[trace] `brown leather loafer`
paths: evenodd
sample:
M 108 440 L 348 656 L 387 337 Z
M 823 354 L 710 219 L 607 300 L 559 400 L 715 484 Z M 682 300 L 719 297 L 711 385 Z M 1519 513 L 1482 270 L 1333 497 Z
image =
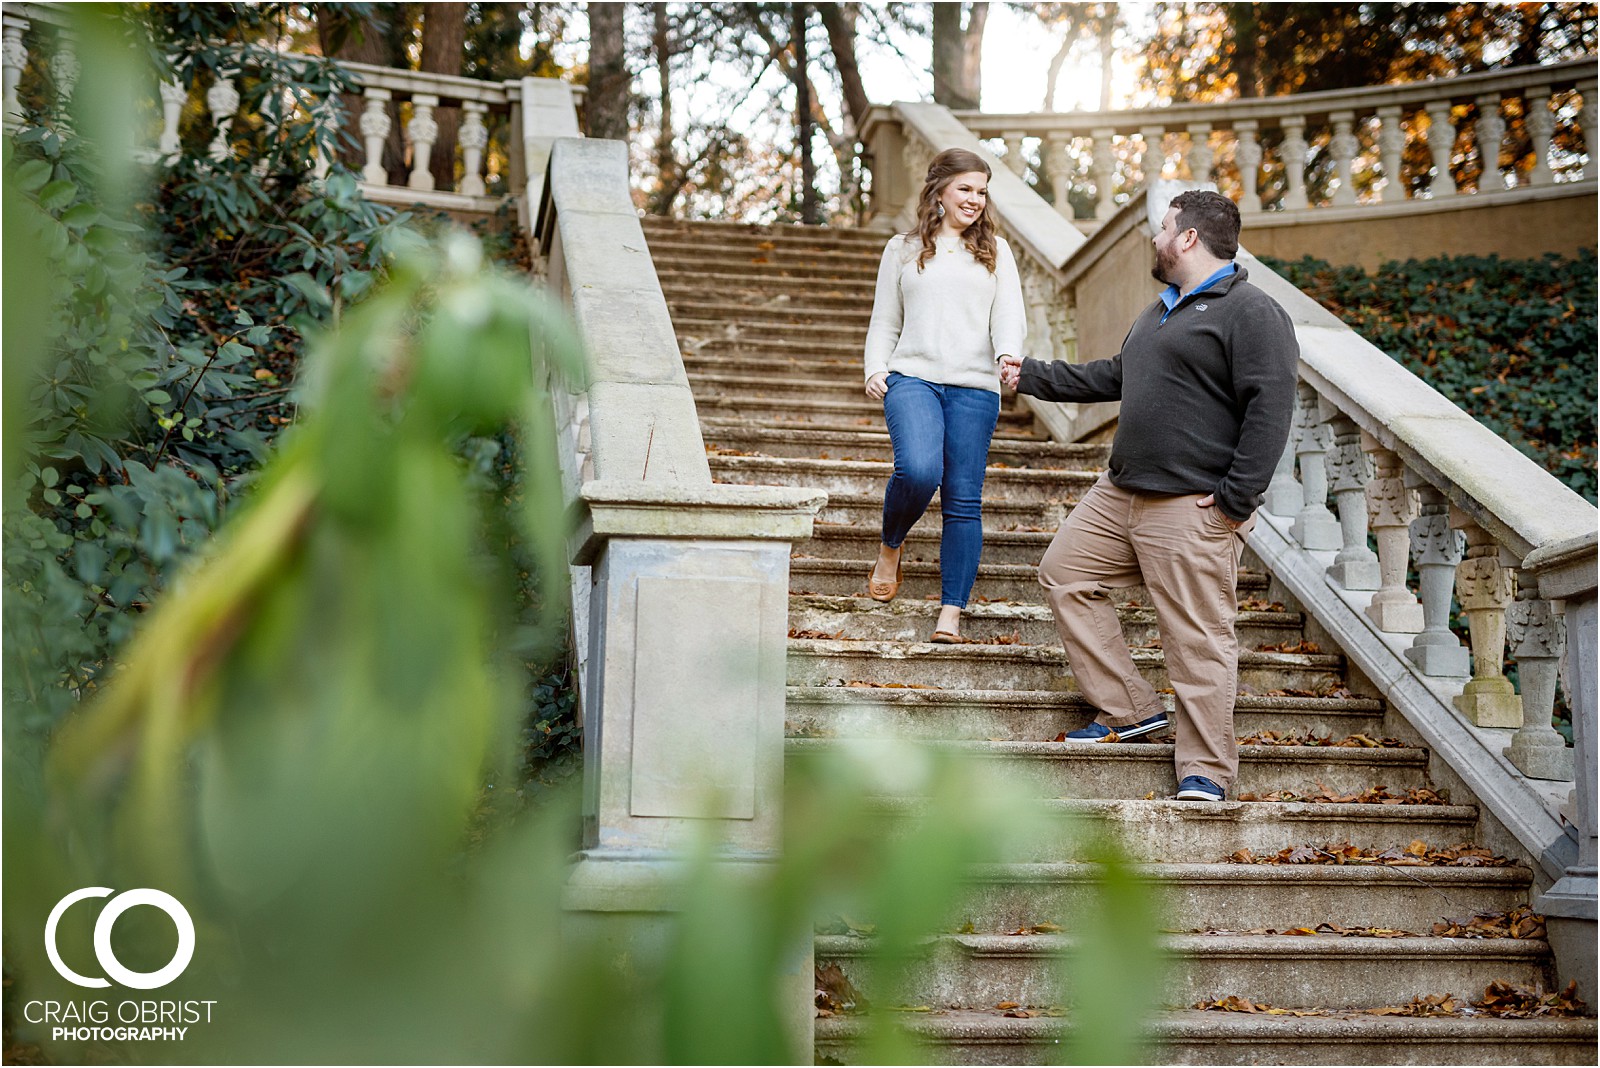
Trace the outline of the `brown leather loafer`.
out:
M 868 582 L 868 592 L 871 599 L 881 602 L 891 602 L 897 594 L 902 582 L 902 560 L 897 558 L 895 578 L 890 584 L 873 579 L 876 572 L 876 562 L 869 571 Z

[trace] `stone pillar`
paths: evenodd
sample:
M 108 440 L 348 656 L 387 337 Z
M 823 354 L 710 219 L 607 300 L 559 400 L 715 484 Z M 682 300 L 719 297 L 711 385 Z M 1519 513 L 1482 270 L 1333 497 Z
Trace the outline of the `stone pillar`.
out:
M 1165 159 L 1163 148 L 1165 131 L 1163 126 L 1149 126 L 1140 128 L 1139 135 L 1145 148 L 1140 157 L 1141 182 L 1147 189 L 1160 178 L 1164 169 Z
M 15 16 L 7 12 L 4 17 L 3 29 L 0 33 L 0 74 L 3 78 L 3 121 L 5 133 L 15 132 L 21 126 L 23 118 L 18 91 L 21 77 L 27 65 L 28 53 L 23 37 L 31 25 L 27 19 Z
M 1282 204 L 1286 210 L 1306 209 L 1308 205 L 1304 171 L 1309 149 L 1304 136 L 1306 120 L 1300 116 L 1288 116 L 1283 119 L 1283 139 L 1280 145 L 1279 152 L 1285 171 L 1287 187 Z
M 1451 102 L 1447 100 L 1429 102 L 1424 109 L 1430 121 L 1427 133 L 1428 146 L 1433 160 L 1433 175 L 1429 190 L 1434 198 L 1453 195 L 1458 191 L 1450 167 L 1453 154 L 1456 131 L 1451 124 Z
M 1525 775 L 1536 779 L 1565 780 L 1573 779 L 1573 753 L 1551 723 L 1558 676 L 1558 664 L 1564 642 L 1564 622 L 1550 602 L 1539 597 L 1537 576 L 1525 570 L 1518 578 L 1518 597 L 1507 609 L 1508 638 L 1511 652 L 1517 663 L 1524 722 L 1504 751 L 1507 759 Z
M 1070 220 L 1075 213 L 1070 200 L 1072 174 L 1068 140 L 1061 134 L 1052 134 L 1046 139 L 1044 149 L 1045 159 L 1050 177 L 1053 197 L 1053 205 L 1059 214 Z
M 229 135 L 233 118 L 240 104 L 240 95 L 231 78 L 219 72 L 216 81 L 206 93 L 206 101 L 216 132 L 209 149 L 210 159 L 221 162 L 231 154 Z
M 383 149 L 392 127 L 392 119 L 388 112 L 388 104 L 392 95 L 389 90 L 367 87 L 363 94 L 364 103 L 359 125 L 365 148 L 365 162 L 362 172 L 363 181 L 381 186 L 387 184 L 387 172 L 383 164 Z
M 1380 161 L 1385 179 L 1378 198 L 1381 202 L 1398 202 L 1406 199 L 1406 191 L 1403 177 L 1402 158 L 1405 142 L 1405 133 L 1402 123 L 1402 109 L 1398 106 L 1386 106 L 1376 109 L 1380 124 L 1378 139 Z
M 1450 512 L 1450 526 L 1464 530 L 1467 542 L 1466 557 L 1457 568 L 1455 592 L 1470 626 L 1472 677 L 1454 701 L 1456 708 L 1472 723 L 1481 727 L 1519 727 L 1523 720 L 1521 702 L 1503 671 L 1506 636 L 1506 609 L 1515 594 L 1514 560 L 1505 554 L 1489 533 L 1478 526 L 1467 513 L 1453 507 Z
M 1242 212 L 1260 212 L 1261 204 L 1258 188 L 1259 182 L 1259 169 L 1262 157 L 1262 150 L 1258 137 L 1258 123 L 1254 120 L 1243 120 L 1234 123 L 1237 140 L 1235 156 L 1240 176 L 1242 191 L 1239 207 Z
M 1597 146 L 1600 142 L 1596 125 L 1597 120 L 1596 97 L 1597 83 L 1593 81 L 1581 83 L 1578 87 L 1582 101 L 1579 119 L 1581 124 L 1587 157 L 1583 177 L 1588 180 L 1594 180 L 1599 172 L 1596 165 Z
M 1332 492 L 1336 498 L 1343 545 L 1325 575 L 1331 583 L 1348 590 L 1377 590 L 1380 586 L 1379 559 L 1367 545 L 1368 526 L 1366 488 L 1372 477 L 1367 456 L 1362 446 L 1360 429 L 1348 416 L 1335 409 L 1329 423 L 1334 445 L 1327 455 L 1326 468 Z
M 1021 178 L 1026 172 L 1027 164 L 1023 153 L 1025 133 L 1021 131 L 1004 131 L 1001 136 L 1006 148 L 1004 162 L 1008 169 Z
M 1501 98 L 1497 92 L 1476 97 L 1478 116 L 1475 133 L 1481 164 L 1481 172 L 1478 185 L 1480 193 L 1500 191 L 1505 188 L 1504 175 L 1499 162 L 1501 145 L 1505 134 L 1506 125 L 1500 111 Z
M 1299 426 L 1292 426 L 1290 435 L 1264 497 L 1263 509 L 1268 513 L 1284 517 L 1296 516 L 1305 505 L 1304 489 L 1294 475 L 1299 433 Z
M 1303 548 L 1310 550 L 1337 550 L 1342 544 L 1340 525 L 1326 506 L 1327 492 L 1327 475 L 1325 457 L 1330 441 L 1329 429 L 1321 419 L 1319 399 L 1314 389 L 1303 381 L 1297 385 L 1297 403 L 1294 426 L 1301 485 L 1304 491 L 1304 503 L 1291 528 L 1291 534 Z
M 158 88 L 161 100 L 163 124 L 157 147 L 158 156 L 166 165 L 175 162 L 180 154 L 181 144 L 178 128 L 182 109 L 188 98 L 188 89 L 178 81 L 160 83 Z
M 1551 184 L 1554 180 L 1549 161 L 1556 118 L 1550 110 L 1550 98 L 1548 86 L 1529 90 L 1525 97 L 1526 127 L 1530 137 L 1533 157 L 1533 167 L 1530 176 L 1530 184 L 1536 186 Z
M 1534 550 L 1523 563 L 1525 569 L 1539 576 L 1539 595 L 1546 600 L 1562 600 L 1565 605 L 1565 675 L 1573 716 L 1574 800 L 1572 833 L 1577 841 L 1577 859 L 1554 885 L 1534 902 L 1535 909 L 1545 916 L 1549 940 L 1555 955 L 1559 985 L 1577 980 L 1580 996 L 1592 1006 L 1600 996 L 1596 972 L 1597 891 L 1600 887 L 1600 872 L 1597 867 L 1596 773 L 1596 683 L 1600 665 L 1600 629 L 1597 625 L 1596 532 Z
M 413 117 L 405 128 L 412 145 L 413 163 L 407 184 L 410 189 L 427 191 L 434 189 L 435 184 L 430 168 L 431 155 L 438 138 L 438 127 L 433 113 L 439 102 L 439 97 L 431 94 L 412 94 Z
M 1096 189 L 1095 219 L 1104 221 L 1117 211 L 1114 199 L 1115 158 L 1113 148 L 1114 130 L 1107 128 L 1093 130 L 1092 168 Z
M 1410 542 L 1409 525 L 1418 515 L 1416 494 L 1404 485 L 1402 461 L 1396 453 L 1384 448 L 1368 435 L 1362 436 L 1374 459 L 1375 475 L 1365 488 L 1369 522 L 1376 536 L 1380 569 L 1380 586 L 1364 613 L 1380 631 L 1391 633 L 1417 633 L 1423 629 L 1423 612 L 1421 604 L 1405 585 Z
M 1331 198 L 1331 203 L 1335 205 L 1354 205 L 1357 201 L 1353 184 L 1352 169 L 1354 160 L 1359 151 L 1359 141 L 1353 132 L 1354 113 L 1349 111 L 1334 112 L 1329 116 L 1334 132 L 1329 145 L 1329 150 L 1334 163 L 1338 184 Z
M 458 137 L 463 153 L 463 177 L 460 190 L 463 194 L 477 196 L 485 195 L 486 189 L 482 173 L 483 169 L 484 151 L 488 143 L 488 132 L 483 119 L 488 105 L 477 101 L 463 101 L 462 106 L 464 118 Z
M 1470 657 L 1448 625 L 1456 568 L 1462 557 L 1462 535 L 1450 527 L 1447 503 L 1442 494 L 1419 476 L 1408 470 L 1405 476 L 1405 485 L 1418 491 L 1419 515 L 1410 525 L 1412 556 L 1418 571 L 1424 627 L 1404 654 L 1424 675 L 1436 677 L 1464 677 L 1470 674 Z
M 63 33 L 58 39 L 56 51 L 50 61 L 51 74 L 57 90 L 56 106 L 60 115 L 65 117 L 81 71 L 81 64 L 77 57 L 71 36 Z
M 1188 124 L 1186 129 L 1190 139 L 1190 148 L 1185 158 L 1190 170 L 1191 180 L 1200 183 L 1211 183 L 1215 155 L 1209 141 L 1212 126 L 1208 123 Z

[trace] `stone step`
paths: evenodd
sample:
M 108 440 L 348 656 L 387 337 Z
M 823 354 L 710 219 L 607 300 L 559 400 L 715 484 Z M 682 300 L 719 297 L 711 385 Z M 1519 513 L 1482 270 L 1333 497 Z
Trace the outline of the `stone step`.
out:
M 844 346 L 832 346 L 836 354 L 824 355 L 809 346 L 794 346 L 781 351 L 739 343 L 721 342 L 703 342 L 680 338 L 684 368 L 693 374 L 781 375 L 787 377 L 816 376 L 818 380 L 864 382 L 861 351 Z
M 875 293 L 875 277 L 798 277 L 752 269 L 716 270 L 707 265 L 704 269 L 680 272 L 658 272 L 658 279 L 670 304 L 681 299 L 695 300 L 713 292 L 721 299 L 761 304 L 774 297 L 782 296 L 835 306 L 865 307 L 870 313 Z
M 1456 1065 L 1588 1065 L 1595 1063 L 1595 1019 L 1523 1019 L 1339 1015 L 1301 1017 L 1187 1009 L 1162 1012 L 1147 1024 L 1149 1063 L 1181 1065 L 1378 1065 L 1401 1064 Z M 997 1009 L 895 1014 L 918 1043 L 917 1062 L 938 1065 L 1043 1065 L 1060 1063 L 1060 1042 L 1073 1025 L 1070 1019 L 1046 1017 L 1010 1018 Z M 815 1048 L 819 1063 L 857 1064 L 874 1062 L 863 1059 L 866 1019 L 851 1015 L 816 1020 Z
M 843 430 L 778 428 L 718 417 L 702 418 L 702 434 L 707 443 L 763 456 L 889 462 L 893 457 L 887 430 Z M 992 465 L 1047 470 L 1102 471 L 1109 457 L 1109 445 L 1068 444 L 1017 437 L 996 435 L 991 441 L 988 458 Z
M 702 413 L 700 421 L 704 437 L 710 441 L 724 428 L 732 429 L 745 428 L 780 436 L 798 433 L 822 433 L 887 437 L 880 411 L 876 427 L 857 421 L 829 420 L 825 418 L 809 419 L 802 423 L 776 418 L 764 420 L 749 418 L 733 412 Z M 1004 443 L 1006 447 L 1021 450 L 1034 447 L 1078 448 L 1053 442 L 1035 426 L 1008 426 L 1001 424 L 996 431 L 991 443 Z
M 1447 995 L 1463 999 L 1481 996 L 1486 985 L 1499 979 L 1526 987 L 1548 988 L 1548 945 L 1544 940 L 1417 938 L 1388 939 L 1323 936 L 1177 934 L 1160 938 L 1167 955 L 1163 1003 L 1177 1007 L 1232 994 L 1284 1008 L 1303 1006 L 1354 1008 L 1406 1003 L 1418 995 Z M 1060 982 L 1060 955 L 1072 951 L 1072 938 L 1060 935 L 942 935 L 928 941 L 923 957 L 910 968 L 901 992 L 907 1003 L 946 1007 L 985 1007 L 1008 1001 L 1026 1005 L 1061 1005 L 1072 997 Z M 818 935 L 815 950 L 817 965 L 838 964 L 857 990 L 870 990 L 879 964 L 871 954 L 873 939 L 851 935 Z
M 683 241 L 650 241 L 649 248 L 659 277 L 664 280 L 695 276 L 703 271 L 719 274 L 738 274 L 747 277 L 778 277 L 859 280 L 875 283 L 880 257 L 878 252 L 807 249 L 747 249 L 735 244 L 699 245 Z
M 975 760 L 1003 761 L 1007 780 L 1023 783 L 1041 796 L 1114 799 L 1146 796 L 1169 797 L 1177 790 L 1171 745 L 1151 742 L 1100 744 L 984 740 L 980 741 L 927 743 L 953 748 Z M 1241 745 L 1239 772 L 1234 794 L 1290 790 L 1307 796 L 1325 790 L 1345 794 L 1356 793 L 1376 785 L 1399 791 L 1427 785 L 1428 750 L 1420 748 L 1354 748 Z M 824 739 L 789 739 L 785 745 L 788 760 L 802 760 L 831 752 L 837 743 Z
M 791 629 L 836 635 L 845 640 L 921 641 L 931 634 L 939 608 L 932 602 L 899 598 L 886 604 L 856 597 L 792 596 L 788 616 Z M 1048 607 L 1035 601 L 1018 603 L 1008 602 L 972 603 L 963 613 L 961 627 L 962 636 L 982 642 L 1010 638 L 1027 645 L 1055 644 L 1058 640 L 1054 619 Z M 1254 650 L 1298 642 L 1304 620 L 1296 613 L 1241 610 L 1234 627 L 1242 648 Z M 1130 646 L 1146 646 L 1159 636 L 1156 614 L 1149 606 L 1119 610 L 1124 636 Z M 985 559 L 998 555 L 996 541 L 1017 536 L 1004 532 L 985 539 Z M 817 544 L 818 538 L 796 545 L 800 551 Z
M 695 390 L 695 404 L 699 414 L 736 415 L 750 421 L 770 425 L 808 424 L 813 422 L 850 425 L 860 429 L 883 430 L 885 425 L 881 401 L 871 401 L 858 389 L 841 395 L 845 400 L 826 396 L 818 399 L 813 392 L 797 396 L 771 395 L 763 391 L 718 389 L 719 391 Z M 1007 433 L 1034 432 L 1034 416 L 1026 410 L 1002 408 L 997 425 Z
M 725 482 L 756 485 L 788 485 L 819 489 L 829 493 L 882 494 L 894 469 L 887 461 L 741 456 L 713 453 L 708 458 L 714 480 Z M 1079 499 L 1100 477 L 1099 471 L 1057 470 L 991 466 L 986 469 L 984 491 L 985 497 L 1003 497 L 1014 502 L 1060 502 Z
M 1529 901 L 1533 873 L 1519 866 L 1477 868 L 1238 864 L 1141 864 L 1135 876 L 1149 888 L 1164 929 L 1177 931 L 1285 929 L 1331 922 L 1347 928 L 1378 928 L 1428 935 L 1436 921 L 1466 917 L 1481 911 L 1507 912 Z M 987 933 L 1007 933 L 1049 921 L 1071 934 L 1096 921 L 1097 865 L 1064 863 L 988 865 L 973 873 L 966 895 L 951 915 L 953 928 L 968 924 Z
M 942 689 L 999 689 L 1058 690 L 1077 689 L 1059 646 L 968 645 L 815 639 L 788 639 L 788 679 L 790 685 L 843 685 L 854 682 L 885 684 L 910 682 Z M 1313 655 L 1241 651 L 1238 670 L 1239 685 L 1260 692 L 1285 688 L 1326 694 L 1342 685 L 1343 656 L 1323 654 Z M 1136 649 L 1130 651 L 1138 671 L 1157 689 L 1171 688 L 1162 650 Z
M 770 342 L 786 342 L 797 347 L 813 343 L 849 347 L 858 355 L 863 352 L 866 334 L 866 323 L 843 325 L 836 323 L 793 323 L 753 314 L 735 314 L 709 318 L 691 314 L 680 308 L 671 308 L 670 313 L 680 345 L 687 341 L 716 340 L 732 343 L 740 342 L 766 344 Z
M 870 560 L 794 557 L 790 561 L 791 593 L 833 596 L 865 596 L 867 576 L 871 566 Z M 1012 601 L 1043 603 L 1035 564 L 980 564 L 971 599 L 973 603 Z M 902 584 L 896 600 L 938 599 L 941 589 L 939 564 L 904 559 L 901 566 Z M 1240 572 L 1236 590 L 1241 600 L 1258 599 L 1267 592 L 1268 578 L 1260 572 Z M 1126 587 L 1117 591 L 1117 602 L 1148 606 L 1150 602 L 1145 587 Z M 998 523 L 1016 512 L 998 514 L 986 506 L 985 524 Z M 832 496 L 822 514 L 831 519 L 840 516 Z M 848 506 L 852 512 L 865 513 L 871 505 L 860 503 Z M 881 521 L 881 498 L 877 503 L 872 521 Z M 929 522 L 926 515 L 918 526 Z
M 1016 502 L 1000 498 L 988 498 L 983 501 L 983 524 L 985 532 L 998 531 L 1046 532 L 1053 534 L 1069 511 L 1073 502 L 1045 503 Z M 872 532 L 881 532 L 883 492 L 881 487 L 876 493 L 832 493 L 818 518 L 821 523 L 858 526 Z M 928 508 L 913 529 L 912 534 L 927 533 L 936 537 L 943 527 L 939 507 L 939 496 L 937 492 Z
M 684 220 L 645 216 L 640 220 L 647 238 L 653 241 L 671 239 L 685 241 L 697 247 L 721 244 L 754 249 L 766 245 L 782 250 L 803 248 L 836 249 L 881 253 L 891 234 L 872 230 L 843 228 L 794 226 L 781 224 L 751 224 L 704 220 Z
M 1009 690 L 935 690 L 859 687 L 790 687 L 786 696 L 786 732 L 794 737 L 892 736 L 949 739 L 1030 739 L 1045 741 L 1088 725 L 1096 710 L 1076 692 Z M 1235 727 L 1237 736 L 1246 737 L 1265 730 L 1341 740 L 1362 732 L 1376 739 L 1383 729 L 1384 702 L 1368 698 L 1318 698 L 1241 695 L 1236 698 Z M 1173 695 L 1162 695 L 1167 709 L 1172 712 Z
M 687 375 L 697 399 L 733 393 L 764 399 L 820 399 L 862 402 L 879 417 L 879 428 L 884 429 L 882 400 L 873 400 L 865 395 L 863 381 L 857 372 L 845 371 L 829 376 L 805 375 L 789 376 L 775 374 L 769 371 L 756 375 L 737 372 L 694 372 Z M 999 424 L 1003 426 L 1019 422 L 1032 423 L 1032 414 L 1015 394 L 1002 397 L 999 409 Z
M 680 314 L 686 318 L 719 320 L 725 322 L 746 319 L 757 319 L 773 325 L 825 326 L 830 328 L 853 327 L 864 332 L 870 322 L 871 306 L 862 307 L 853 299 L 762 297 L 742 300 L 738 294 L 702 293 L 669 301 L 669 309 L 675 321 Z

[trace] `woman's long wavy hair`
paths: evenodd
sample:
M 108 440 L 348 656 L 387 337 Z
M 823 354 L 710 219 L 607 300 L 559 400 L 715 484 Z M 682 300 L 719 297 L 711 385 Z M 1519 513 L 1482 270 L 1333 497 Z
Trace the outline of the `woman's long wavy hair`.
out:
M 971 151 L 957 148 L 940 152 L 930 163 L 918 203 L 916 228 L 905 237 L 920 236 L 922 247 L 916 260 L 919 272 L 937 251 L 935 240 L 942 224 L 939 208 L 939 199 L 952 180 L 958 175 L 971 172 L 981 172 L 989 179 L 993 173 L 986 161 Z M 995 271 L 997 248 L 994 224 L 986 201 L 983 212 L 963 233 L 963 244 L 991 274 Z

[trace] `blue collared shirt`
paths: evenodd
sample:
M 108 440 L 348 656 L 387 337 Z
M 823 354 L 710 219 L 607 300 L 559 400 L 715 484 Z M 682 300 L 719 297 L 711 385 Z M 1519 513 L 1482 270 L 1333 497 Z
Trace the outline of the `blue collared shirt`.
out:
M 1177 285 L 1173 284 L 1161 293 L 1160 297 L 1166 309 L 1159 322 L 1164 323 L 1182 298 Z M 1231 261 L 1225 265 L 1194 288 L 1191 292 L 1201 292 L 1215 283 L 1235 273 L 1238 269 L 1238 265 Z

